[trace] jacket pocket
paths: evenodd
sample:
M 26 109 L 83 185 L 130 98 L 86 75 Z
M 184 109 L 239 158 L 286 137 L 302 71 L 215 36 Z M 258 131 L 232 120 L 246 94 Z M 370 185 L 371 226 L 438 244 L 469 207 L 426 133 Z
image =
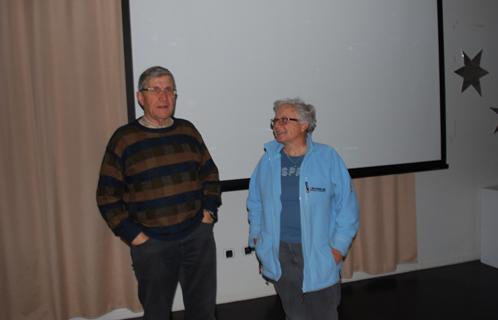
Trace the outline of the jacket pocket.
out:
M 337 276 L 339 268 L 335 261 L 331 250 L 332 250 L 328 244 L 325 244 L 315 249 L 314 253 L 316 259 L 312 259 L 314 263 L 312 269 L 315 273 L 313 281 L 315 285 L 325 284 L 331 283 Z

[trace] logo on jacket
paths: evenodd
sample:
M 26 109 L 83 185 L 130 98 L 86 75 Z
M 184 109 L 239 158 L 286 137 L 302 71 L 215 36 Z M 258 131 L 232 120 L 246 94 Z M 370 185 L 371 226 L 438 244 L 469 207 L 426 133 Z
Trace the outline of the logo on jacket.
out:
M 281 170 L 281 175 L 282 177 L 291 176 L 299 176 L 300 172 L 300 167 L 296 167 L 293 166 L 289 167 L 282 167 Z

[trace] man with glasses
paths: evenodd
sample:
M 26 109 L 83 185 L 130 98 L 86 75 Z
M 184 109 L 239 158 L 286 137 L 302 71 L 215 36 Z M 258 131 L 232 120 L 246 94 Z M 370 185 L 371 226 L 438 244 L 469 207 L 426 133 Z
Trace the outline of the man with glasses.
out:
M 97 192 L 97 203 L 103 218 L 115 234 L 130 245 L 134 272 L 137 279 L 139 299 L 143 307 L 145 320 L 169 319 L 177 283 L 181 285 L 185 310 L 185 320 L 197 319 L 208 320 L 214 319 L 216 296 L 216 251 L 213 233 L 213 225 L 217 219 L 217 210 L 221 202 L 218 170 L 200 134 L 190 121 L 173 117 L 177 99 L 176 83 L 172 73 L 163 67 L 155 66 L 144 71 L 138 81 L 137 99 L 144 111 L 144 116 L 117 129 L 108 143 L 101 166 Z

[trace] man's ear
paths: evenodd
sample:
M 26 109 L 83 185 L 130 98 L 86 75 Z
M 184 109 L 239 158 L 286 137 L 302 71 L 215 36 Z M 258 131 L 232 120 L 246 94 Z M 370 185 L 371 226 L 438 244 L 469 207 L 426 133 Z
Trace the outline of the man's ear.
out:
M 142 92 L 138 91 L 137 91 L 136 95 L 137 99 L 138 102 L 141 107 L 143 108 L 143 98 L 144 100 Z

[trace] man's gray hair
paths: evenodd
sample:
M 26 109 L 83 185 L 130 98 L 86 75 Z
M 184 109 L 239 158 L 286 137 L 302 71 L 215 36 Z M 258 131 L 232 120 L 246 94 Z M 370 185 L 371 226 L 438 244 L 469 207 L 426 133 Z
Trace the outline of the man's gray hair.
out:
M 307 131 L 310 135 L 316 127 L 317 122 L 316 119 L 316 112 L 314 106 L 306 103 L 299 98 L 294 98 L 292 99 L 284 99 L 275 101 L 273 109 L 275 114 L 279 108 L 285 105 L 289 105 L 295 109 L 299 115 L 299 119 L 309 124 Z
M 144 89 L 146 85 L 146 83 L 149 79 L 154 78 L 165 76 L 170 76 L 173 82 L 174 88 L 176 91 L 176 83 L 173 75 L 172 72 L 165 68 L 160 66 L 154 66 L 145 70 L 140 76 L 138 82 L 138 89 L 139 91 Z

